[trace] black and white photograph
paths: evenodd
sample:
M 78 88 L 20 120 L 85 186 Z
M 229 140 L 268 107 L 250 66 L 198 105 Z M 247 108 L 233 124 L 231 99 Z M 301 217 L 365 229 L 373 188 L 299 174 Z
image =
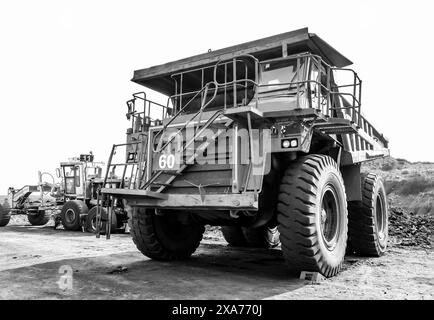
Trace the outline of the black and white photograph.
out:
M 165 301 L 157 313 L 168 319 L 260 319 L 269 317 L 274 305 L 284 309 L 299 300 L 434 300 L 434 121 L 433 5 L 432 1 L 319 1 L 245 1 L 168 1 L 89 1 L 19 0 L 0 2 L 0 162 L 0 299 L 6 304 L 13 300 L 120 300 Z

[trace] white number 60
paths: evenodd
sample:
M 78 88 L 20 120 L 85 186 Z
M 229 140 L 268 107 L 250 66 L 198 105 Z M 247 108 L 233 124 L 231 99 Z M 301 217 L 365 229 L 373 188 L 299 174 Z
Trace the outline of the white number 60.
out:
M 175 165 L 175 156 L 172 154 L 167 155 L 163 154 L 164 155 L 160 155 L 159 160 L 159 166 L 160 168 L 164 168 L 173 169 Z

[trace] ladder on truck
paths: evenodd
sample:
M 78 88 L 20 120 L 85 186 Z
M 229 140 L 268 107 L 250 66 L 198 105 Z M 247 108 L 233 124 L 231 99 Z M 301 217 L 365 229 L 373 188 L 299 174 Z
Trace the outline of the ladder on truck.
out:
M 110 175 L 114 173 L 117 167 L 123 167 L 119 188 L 124 189 L 135 189 L 136 183 L 143 177 L 146 166 L 146 162 L 145 153 L 139 152 L 139 147 L 144 141 L 140 139 L 136 141 L 126 143 L 113 145 L 110 155 L 102 188 L 111 183 L 110 182 Z M 97 190 L 97 202 L 96 225 L 96 235 L 98 239 L 100 237 L 102 217 L 101 213 L 103 206 L 103 200 L 106 204 L 107 217 L 105 218 L 106 226 L 106 230 L 105 230 L 107 239 L 110 239 L 111 230 L 111 226 L 112 216 L 114 212 L 115 197 L 112 195 L 102 195 L 101 190 Z M 127 147 L 130 146 L 134 146 L 133 152 L 130 152 L 125 162 L 121 163 L 112 163 L 113 157 L 118 147 Z M 127 179 L 127 170 L 130 166 L 130 170 L 129 179 Z M 126 181 L 130 181 L 128 185 L 126 185 Z

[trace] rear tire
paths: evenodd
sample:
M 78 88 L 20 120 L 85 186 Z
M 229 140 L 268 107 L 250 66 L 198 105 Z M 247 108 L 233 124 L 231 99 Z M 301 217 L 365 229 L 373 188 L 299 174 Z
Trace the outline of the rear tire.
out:
M 62 224 L 65 230 L 73 231 L 77 231 L 81 229 L 81 215 L 88 215 L 88 207 L 83 201 L 79 200 L 70 200 L 65 203 L 62 208 L 60 215 Z
M 88 232 L 92 233 L 96 233 L 96 218 L 98 206 L 95 206 L 90 209 L 86 218 L 85 226 L 85 230 Z M 107 210 L 106 209 L 102 207 L 101 210 L 101 216 L 100 233 L 105 235 L 106 231 L 106 225 L 108 218 Z M 117 218 L 115 213 L 112 213 L 111 229 L 111 232 L 114 232 L 117 228 Z
M 286 170 L 281 183 L 278 206 L 278 219 L 282 251 L 289 269 L 294 272 L 309 271 L 319 272 L 326 277 L 335 276 L 341 269 L 346 250 L 348 221 L 347 214 L 347 204 L 344 184 L 342 176 L 336 163 L 331 157 L 323 155 L 308 155 L 290 164 Z
M 241 227 L 239 226 L 222 226 L 221 229 L 223 236 L 230 246 L 239 247 L 243 247 L 247 246 L 247 242 L 245 238 Z
M 50 213 L 46 213 L 48 212 L 44 210 L 40 210 L 37 214 L 27 214 L 27 216 L 29 223 L 35 226 L 40 226 L 44 225 L 48 223 L 50 219 Z
M 131 223 L 132 226 L 131 233 L 133 240 L 139 250 L 147 257 L 157 260 L 179 260 L 189 258 L 195 251 L 199 245 L 205 230 L 204 226 L 190 219 L 185 223 L 179 222 L 176 218 L 176 213 L 167 213 L 161 216 L 155 214 L 155 210 L 142 208 L 133 208 Z
M 384 184 L 382 178 L 374 174 L 368 174 L 362 181 L 362 202 L 348 202 L 349 218 L 349 241 L 356 254 L 370 256 L 378 257 L 384 254 L 387 248 L 388 236 L 388 204 Z
M 11 216 L 11 212 L 9 208 L 9 205 L 5 204 L 1 205 L 0 203 L 0 227 L 4 227 L 5 226 L 9 223 Z

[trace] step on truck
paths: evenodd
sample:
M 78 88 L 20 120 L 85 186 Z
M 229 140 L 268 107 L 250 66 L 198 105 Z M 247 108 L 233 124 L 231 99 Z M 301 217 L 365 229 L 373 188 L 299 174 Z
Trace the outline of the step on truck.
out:
M 144 255 L 157 260 L 185 259 L 193 254 L 201 241 L 205 225 L 218 225 L 229 245 L 268 248 L 280 246 L 288 268 L 295 273 L 303 271 L 318 272 L 327 277 L 335 276 L 341 268 L 346 252 L 379 257 L 385 252 L 388 238 L 388 211 L 386 195 L 382 179 L 377 174 L 361 174 L 361 163 L 389 155 L 388 141 L 361 113 L 362 82 L 356 72 L 347 67 L 353 63 L 320 38 L 306 28 L 135 71 L 132 81 L 167 96 L 167 103 L 159 103 L 149 100 L 145 93 L 137 93 L 129 100 L 127 117 L 130 121 L 126 143 L 114 145 L 110 155 L 105 180 L 117 172 L 122 181 L 117 188 L 101 188 L 101 199 L 120 198 L 128 212 L 133 241 Z

